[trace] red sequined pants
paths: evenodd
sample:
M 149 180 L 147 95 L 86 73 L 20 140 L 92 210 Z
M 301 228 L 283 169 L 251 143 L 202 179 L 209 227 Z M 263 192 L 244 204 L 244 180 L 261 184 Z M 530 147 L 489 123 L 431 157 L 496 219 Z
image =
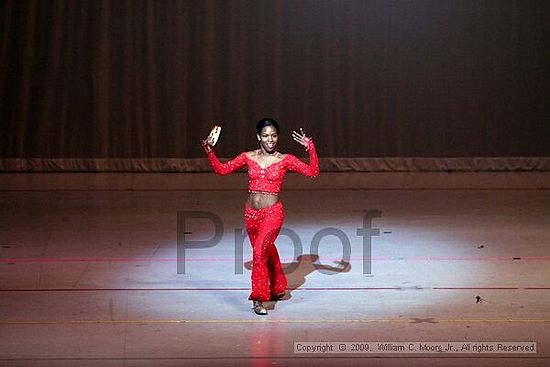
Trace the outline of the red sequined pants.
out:
M 252 286 L 252 291 L 249 297 L 250 300 L 267 301 L 271 299 L 271 295 L 279 294 L 284 292 L 287 285 L 287 281 L 281 265 L 279 256 L 274 242 L 278 235 L 282 226 L 284 219 L 284 211 L 281 201 L 264 208 L 254 209 L 247 203 L 245 209 L 245 219 L 247 231 L 249 236 L 253 251 L 252 270 L 251 280 Z

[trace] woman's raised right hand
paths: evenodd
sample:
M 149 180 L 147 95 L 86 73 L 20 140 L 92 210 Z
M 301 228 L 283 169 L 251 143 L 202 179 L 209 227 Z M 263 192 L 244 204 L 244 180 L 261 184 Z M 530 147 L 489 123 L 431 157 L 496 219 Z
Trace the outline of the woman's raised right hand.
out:
M 209 136 L 201 142 L 201 144 L 206 151 L 211 151 L 212 149 L 213 144 L 212 143 L 212 138 Z

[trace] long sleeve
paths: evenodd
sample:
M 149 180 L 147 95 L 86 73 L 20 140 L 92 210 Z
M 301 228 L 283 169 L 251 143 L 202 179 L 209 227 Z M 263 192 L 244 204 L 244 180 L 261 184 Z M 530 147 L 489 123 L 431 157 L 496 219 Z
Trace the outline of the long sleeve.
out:
M 290 155 L 287 159 L 287 166 L 288 170 L 301 174 L 308 177 L 317 177 L 319 174 L 319 162 L 315 146 L 312 140 L 310 140 L 307 145 L 306 149 L 309 155 L 309 165 L 305 163 L 293 155 Z
M 233 159 L 225 163 L 221 163 L 215 154 L 213 150 L 211 150 L 206 152 L 210 163 L 215 173 L 219 175 L 226 175 L 234 172 L 242 168 L 246 163 L 246 154 L 243 152 Z

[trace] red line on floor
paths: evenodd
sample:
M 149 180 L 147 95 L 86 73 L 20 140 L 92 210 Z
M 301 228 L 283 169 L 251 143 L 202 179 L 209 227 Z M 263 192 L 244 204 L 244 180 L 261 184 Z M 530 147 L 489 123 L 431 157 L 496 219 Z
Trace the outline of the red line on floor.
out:
M 422 261 L 550 261 L 550 256 L 478 256 L 474 256 L 470 257 L 462 256 L 455 257 L 451 256 L 383 256 L 379 257 L 364 258 L 362 257 L 354 257 L 346 260 L 353 261 L 373 260 L 376 261 L 401 261 L 405 260 Z M 85 257 L 81 258 L 0 258 L 0 262 L 7 263 L 48 263 L 77 262 L 171 262 L 184 261 L 183 259 L 179 260 L 176 258 L 126 258 L 106 257 L 100 258 Z M 235 258 L 186 258 L 184 262 L 234 262 Z M 331 259 L 321 258 L 318 262 L 333 261 L 338 262 L 344 260 L 335 258 Z M 282 262 L 292 262 L 296 259 L 286 258 L 282 258 Z M 251 259 L 242 259 L 248 261 Z
M 434 287 L 429 289 L 438 290 L 511 290 L 526 289 L 522 287 Z
M 507 290 L 550 290 L 550 287 L 304 287 L 291 290 L 291 292 L 296 291 L 369 291 L 392 290 L 480 290 L 495 290 L 500 291 Z M 0 289 L 0 292 L 91 292 L 114 291 L 249 291 L 249 287 L 235 287 L 233 288 L 227 287 L 225 288 L 77 288 L 71 289 L 57 288 L 7 289 Z

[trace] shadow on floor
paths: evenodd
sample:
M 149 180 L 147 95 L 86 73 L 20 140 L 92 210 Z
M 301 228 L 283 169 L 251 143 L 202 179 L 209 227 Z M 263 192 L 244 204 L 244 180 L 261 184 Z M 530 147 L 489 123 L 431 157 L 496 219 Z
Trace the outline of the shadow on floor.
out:
M 321 264 L 318 255 L 310 254 L 305 254 L 297 257 L 295 261 L 288 263 L 283 263 L 282 265 L 286 275 L 288 284 L 286 289 L 285 296 L 278 301 L 285 301 L 292 298 L 292 292 L 305 284 L 307 276 L 315 271 L 319 271 L 329 273 L 336 273 L 349 272 L 351 269 L 351 264 L 346 261 L 335 262 L 336 266 Z M 263 303 L 267 310 L 273 310 L 277 301 L 272 301 Z M 252 270 L 252 261 L 248 261 L 244 265 L 247 270 Z

